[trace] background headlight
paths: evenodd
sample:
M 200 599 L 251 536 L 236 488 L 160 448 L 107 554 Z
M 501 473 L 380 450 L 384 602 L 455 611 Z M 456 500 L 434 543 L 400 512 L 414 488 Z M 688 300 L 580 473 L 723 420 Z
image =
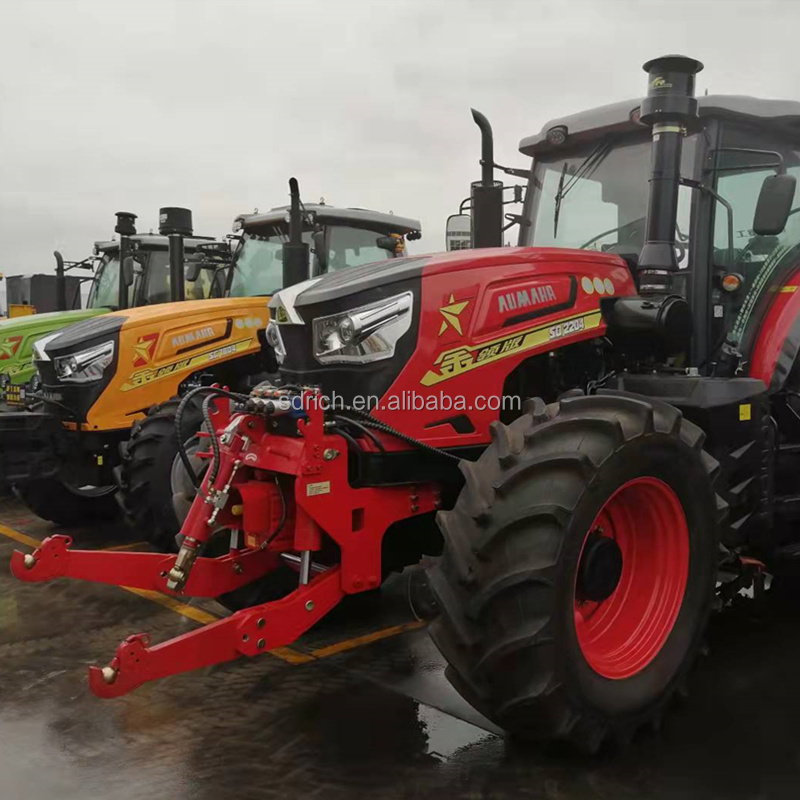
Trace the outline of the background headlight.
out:
M 286 357 L 286 352 L 280 332 L 279 326 L 271 319 L 266 328 L 266 340 L 275 353 L 276 359 L 281 365 Z
M 315 319 L 313 325 L 314 354 L 319 363 L 367 363 L 390 358 L 394 354 L 396 343 L 410 329 L 413 304 L 413 293 L 407 292 L 350 311 Z
M 69 355 L 55 358 L 54 365 L 57 378 L 67 382 L 89 382 L 101 379 L 104 371 L 113 362 L 114 350 L 114 341 L 109 341 L 100 345 Z
M 44 361 L 49 361 L 50 359 L 46 352 L 46 348 L 47 344 L 56 338 L 61 335 L 61 331 L 56 331 L 37 340 L 34 344 L 33 351 L 35 360 Z

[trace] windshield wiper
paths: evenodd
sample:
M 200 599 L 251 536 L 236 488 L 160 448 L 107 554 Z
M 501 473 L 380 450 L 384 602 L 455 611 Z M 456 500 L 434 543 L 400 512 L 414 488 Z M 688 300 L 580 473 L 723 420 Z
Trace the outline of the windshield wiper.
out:
M 611 150 L 614 138 L 604 138 L 598 144 L 580 164 L 568 182 L 564 186 L 564 181 L 569 162 L 564 163 L 555 199 L 554 218 L 554 237 L 556 239 L 562 201 L 572 188 L 581 180 L 590 176 L 599 166 Z
M 555 203 L 553 225 L 553 239 L 557 238 L 558 223 L 560 214 L 561 202 L 564 195 L 564 182 L 568 164 L 565 160 L 561 173 L 557 191 L 555 198 Z

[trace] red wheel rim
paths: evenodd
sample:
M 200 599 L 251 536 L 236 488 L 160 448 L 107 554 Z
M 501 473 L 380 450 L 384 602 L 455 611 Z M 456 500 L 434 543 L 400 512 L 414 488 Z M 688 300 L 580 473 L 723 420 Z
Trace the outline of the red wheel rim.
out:
M 601 509 L 588 532 L 581 551 L 582 559 L 589 535 L 614 538 L 622 554 L 622 568 L 616 588 L 603 600 L 596 602 L 580 598 L 576 587 L 574 599 L 574 619 L 577 638 L 584 657 L 593 670 L 604 677 L 617 680 L 631 677 L 646 667 L 659 653 L 673 628 L 682 604 L 688 576 L 689 558 L 688 528 L 681 503 L 674 491 L 664 481 L 651 477 L 640 477 L 627 482 L 616 490 Z

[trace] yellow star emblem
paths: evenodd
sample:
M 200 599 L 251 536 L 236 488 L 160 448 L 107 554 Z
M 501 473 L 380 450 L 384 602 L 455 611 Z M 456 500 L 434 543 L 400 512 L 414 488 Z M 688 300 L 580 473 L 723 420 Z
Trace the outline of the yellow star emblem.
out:
M 140 360 L 145 362 L 149 362 L 151 358 L 151 351 L 153 344 L 153 340 L 141 340 L 135 344 L 133 348 L 136 358 L 135 360 Z
M 450 327 L 454 328 L 459 335 L 463 334 L 459 316 L 467 306 L 469 301 L 456 302 L 453 293 L 449 298 L 448 305 L 443 306 L 439 310 L 443 318 L 439 332 L 439 337 Z

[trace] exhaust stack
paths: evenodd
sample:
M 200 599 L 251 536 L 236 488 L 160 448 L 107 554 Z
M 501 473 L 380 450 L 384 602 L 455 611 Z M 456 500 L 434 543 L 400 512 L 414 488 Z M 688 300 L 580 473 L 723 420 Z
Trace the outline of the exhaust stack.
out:
M 494 179 L 493 135 L 491 126 L 487 118 L 479 111 L 471 109 L 473 118 L 480 129 L 482 138 L 481 157 L 481 180 L 471 183 L 472 235 L 472 248 L 501 247 L 503 242 L 503 183 Z
M 309 245 L 302 240 L 303 222 L 298 181 L 293 177 L 289 179 L 290 195 L 289 228 L 289 241 L 283 245 L 283 289 L 309 279 L 310 275 Z
M 191 237 L 193 233 L 192 212 L 188 209 L 177 207 L 162 207 L 159 212 L 159 233 L 168 237 L 170 273 L 171 301 L 185 301 L 184 250 L 184 237 Z
M 56 262 L 56 311 L 67 311 L 65 266 L 62 254 L 57 250 L 53 252 Z
M 646 223 L 645 242 L 640 255 L 638 266 L 640 294 L 670 294 L 672 290 L 672 274 L 678 270 L 674 244 L 680 177 L 682 142 L 687 124 L 698 116 L 697 101 L 694 96 L 695 75 L 703 69 L 703 64 L 697 60 L 678 55 L 668 55 L 646 62 L 642 68 L 648 73 L 648 93 L 640 107 L 640 122 L 652 127 L 652 167 Z
M 114 231 L 120 235 L 119 250 L 120 277 L 118 291 L 118 306 L 121 310 L 127 308 L 128 290 L 129 285 L 124 279 L 126 259 L 132 255 L 133 249 L 131 245 L 130 237 L 136 234 L 135 220 L 137 219 L 137 215 L 129 212 L 116 212 L 117 222 Z

